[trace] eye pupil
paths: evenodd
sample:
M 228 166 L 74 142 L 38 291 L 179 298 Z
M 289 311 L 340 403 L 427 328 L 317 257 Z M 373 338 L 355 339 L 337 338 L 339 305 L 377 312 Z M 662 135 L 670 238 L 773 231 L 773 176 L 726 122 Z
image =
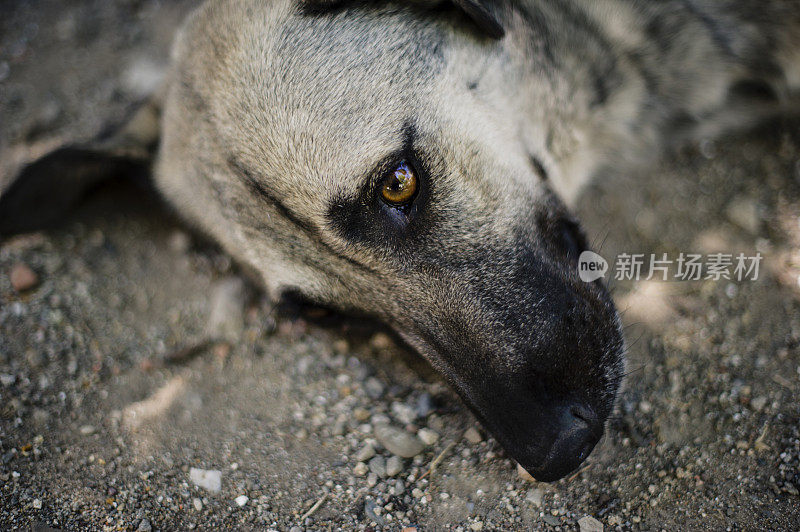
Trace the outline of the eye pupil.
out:
M 404 205 L 410 203 L 415 196 L 418 188 L 418 179 L 414 170 L 409 163 L 404 161 L 397 166 L 384 180 L 381 191 L 383 200 L 388 203 L 395 206 Z

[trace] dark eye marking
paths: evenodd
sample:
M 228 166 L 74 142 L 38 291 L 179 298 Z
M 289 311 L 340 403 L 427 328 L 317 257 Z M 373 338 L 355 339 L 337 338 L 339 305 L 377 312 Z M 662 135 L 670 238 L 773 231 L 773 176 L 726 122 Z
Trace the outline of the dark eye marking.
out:
M 227 161 L 230 168 L 243 182 L 248 188 L 252 192 L 263 200 L 271 205 L 285 218 L 306 232 L 317 237 L 319 233 L 313 225 L 299 218 L 276 197 L 258 180 L 254 174 L 239 161 L 234 156 L 230 156 Z
M 377 275 L 381 273 L 367 265 L 361 263 L 331 246 L 322 239 L 321 232 L 312 224 L 299 218 L 260 182 L 252 172 L 233 156 L 227 158 L 227 164 L 237 177 L 241 179 L 248 189 L 271 206 L 283 217 L 307 235 L 315 242 L 326 249 L 333 255 L 349 263 L 360 270 Z M 335 277 L 335 272 L 327 272 Z

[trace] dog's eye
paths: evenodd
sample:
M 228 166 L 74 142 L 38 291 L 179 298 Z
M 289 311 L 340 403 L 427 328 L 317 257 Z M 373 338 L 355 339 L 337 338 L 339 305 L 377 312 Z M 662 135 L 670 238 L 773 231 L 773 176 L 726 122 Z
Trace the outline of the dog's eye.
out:
M 419 188 L 419 184 L 415 169 L 408 162 L 403 161 L 391 172 L 385 177 L 381 185 L 381 194 L 384 201 L 388 204 L 394 206 L 401 206 L 406 205 L 414 199 Z

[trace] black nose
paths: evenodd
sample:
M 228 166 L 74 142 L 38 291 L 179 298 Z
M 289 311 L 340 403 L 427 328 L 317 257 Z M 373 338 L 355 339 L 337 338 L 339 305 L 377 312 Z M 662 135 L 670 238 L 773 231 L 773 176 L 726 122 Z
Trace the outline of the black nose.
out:
M 538 480 L 548 482 L 560 479 L 578 467 L 589 455 L 603 434 L 603 425 L 598 419 L 597 415 L 589 408 L 583 405 L 573 403 L 557 407 L 554 413 L 555 423 L 555 438 L 550 449 L 543 462 L 530 470 L 531 474 Z

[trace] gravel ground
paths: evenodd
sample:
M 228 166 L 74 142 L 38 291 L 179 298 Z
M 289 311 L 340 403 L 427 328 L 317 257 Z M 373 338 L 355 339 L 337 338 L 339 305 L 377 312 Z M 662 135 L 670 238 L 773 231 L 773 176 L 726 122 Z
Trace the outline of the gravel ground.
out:
M 36 527 L 125 530 L 248 528 L 303 529 L 595 529 L 594 518 L 607 529 L 800 529 L 800 495 L 800 125 L 787 118 L 767 129 L 684 149 L 653 170 L 605 176 L 588 190 L 577 210 L 607 259 L 619 253 L 761 252 L 764 258 L 758 281 L 612 282 L 626 325 L 631 370 L 618 412 L 584 469 L 553 485 L 528 481 L 430 368 L 378 326 L 304 307 L 273 307 L 222 252 L 192 236 L 141 192 L 120 185 L 99 190 L 62 228 L 16 238 L 0 247 L 0 529 Z M 173 29 L 191 1 L 4 1 L 0 30 L 0 169 L 66 140 L 85 139 L 119 117 L 155 84 Z

